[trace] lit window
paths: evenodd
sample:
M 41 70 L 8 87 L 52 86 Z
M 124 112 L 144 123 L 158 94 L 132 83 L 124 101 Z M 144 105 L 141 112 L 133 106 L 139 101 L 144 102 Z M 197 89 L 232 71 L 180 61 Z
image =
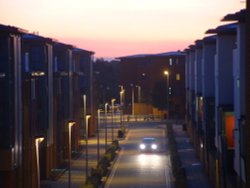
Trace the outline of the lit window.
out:
M 180 74 L 176 74 L 176 80 L 181 80 Z
M 169 61 L 169 65 L 172 66 L 172 62 L 173 64 L 172 59 L 173 58 L 170 58 Z

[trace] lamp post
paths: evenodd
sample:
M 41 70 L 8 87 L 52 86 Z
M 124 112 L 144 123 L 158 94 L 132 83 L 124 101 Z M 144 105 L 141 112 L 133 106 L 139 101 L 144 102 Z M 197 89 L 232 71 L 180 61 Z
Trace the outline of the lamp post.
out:
M 84 117 L 86 117 L 86 95 L 83 95 L 83 107 L 84 113 Z
M 139 107 L 138 112 L 139 116 L 141 112 L 140 108 L 142 107 L 140 107 L 141 103 L 140 105 L 141 99 L 141 86 L 137 85 L 136 84 L 136 88 L 138 88 L 138 93 L 137 98 L 138 105 Z M 136 116 L 136 120 L 137 122 L 137 118 Z
M 107 111 L 108 103 L 105 103 L 105 151 L 107 151 Z
M 122 126 L 122 122 L 123 116 L 122 118 L 123 112 L 123 95 L 125 92 L 125 91 L 123 88 L 120 92 L 120 126 Z
M 131 96 L 131 101 L 132 105 L 131 103 L 132 107 L 132 116 L 134 116 L 134 85 L 132 84 L 130 84 L 131 88 L 131 93 L 132 91 Z
M 35 140 L 36 154 L 37 169 L 37 182 L 38 188 L 40 188 L 40 169 L 39 154 L 39 145 L 44 139 L 44 137 L 37 137 Z
M 88 121 L 91 116 L 92 115 L 86 115 L 85 118 L 86 116 L 85 120 L 86 118 L 85 126 L 86 124 L 85 129 L 85 137 L 86 147 L 86 151 L 85 156 L 86 154 L 86 161 L 85 159 L 86 165 L 84 166 L 86 166 L 85 170 L 86 168 L 86 180 L 88 176 Z
M 99 162 L 100 156 L 100 134 L 99 136 L 100 132 L 99 134 L 100 128 L 100 115 L 101 109 L 98 109 L 97 112 L 98 117 L 97 130 L 97 164 Z
M 138 103 L 142 102 L 141 101 L 141 86 L 137 85 L 136 86 L 138 89 Z
M 69 143 L 68 156 L 68 166 L 69 170 L 68 179 L 68 187 L 70 188 L 71 186 L 71 129 L 74 124 L 75 126 L 75 122 L 71 121 L 68 123 L 69 132 L 69 136 L 68 134 L 69 139 Z
M 114 119 L 113 121 L 114 115 L 114 103 L 116 100 L 117 99 L 112 99 L 111 102 L 112 107 L 111 105 L 112 109 L 112 143 L 114 139 Z
M 168 117 L 169 117 L 170 110 L 169 107 L 169 73 L 166 69 L 164 72 L 164 74 L 167 78 L 167 103 Z
M 121 92 L 123 89 L 123 85 L 121 85 L 117 86 L 121 88 Z

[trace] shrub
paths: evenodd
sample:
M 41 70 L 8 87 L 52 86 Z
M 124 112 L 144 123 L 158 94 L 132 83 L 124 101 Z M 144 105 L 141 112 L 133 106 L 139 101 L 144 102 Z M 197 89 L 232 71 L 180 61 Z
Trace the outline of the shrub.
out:
M 118 140 L 114 140 L 112 143 L 112 146 L 116 147 L 115 148 L 115 150 L 118 150 L 120 148 L 119 145 L 119 141 Z
M 126 131 L 126 130 L 125 126 L 121 126 L 118 131 L 118 137 L 121 138 L 125 137 Z
M 102 177 L 107 175 L 108 171 L 108 167 L 109 167 L 112 160 L 114 160 L 115 156 L 116 156 L 116 152 L 119 148 L 119 142 L 116 140 L 112 142 L 112 143 L 108 148 L 105 154 L 99 161 L 96 168 L 92 168 L 91 171 L 91 175 L 87 178 L 86 183 L 80 188 L 98 188 L 102 183 Z

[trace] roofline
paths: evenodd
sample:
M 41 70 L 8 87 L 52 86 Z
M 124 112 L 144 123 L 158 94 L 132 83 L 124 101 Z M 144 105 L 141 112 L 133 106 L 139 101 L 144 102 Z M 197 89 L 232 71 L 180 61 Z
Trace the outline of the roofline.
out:
M 237 23 L 232 23 L 230 24 L 222 25 L 217 27 L 213 29 L 209 29 L 204 33 L 207 34 L 234 34 L 236 33 L 236 29 Z
M 22 39 L 25 40 L 36 41 L 47 42 L 51 43 L 55 43 L 55 41 L 51 38 L 45 37 L 38 35 L 30 33 L 32 34 L 28 33 L 25 33 L 27 34 L 22 35 Z M 30 39 L 29 37 L 30 35 Z M 26 37 L 28 38 L 25 38 Z
M 18 34 L 21 34 L 28 33 L 28 30 L 27 30 L 20 28 L 8 25 L 6 25 L 0 24 L 0 30 L 6 32 Z
M 86 53 L 91 55 L 95 54 L 95 52 L 86 50 L 84 49 L 79 48 L 75 48 L 74 47 L 73 52 L 79 53 L 77 52 L 82 53 L 86 54 Z
M 228 14 L 221 19 L 221 21 L 234 21 L 245 22 L 246 18 L 246 9 L 243 9 L 239 11 L 231 14 Z
M 114 58 L 119 60 L 126 59 L 139 59 L 144 58 L 159 57 L 165 57 L 180 56 L 185 56 L 185 52 L 183 51 L 176 51 L 172 52 L 161 53 L 153 54 L 141 54 L 126 56 Z

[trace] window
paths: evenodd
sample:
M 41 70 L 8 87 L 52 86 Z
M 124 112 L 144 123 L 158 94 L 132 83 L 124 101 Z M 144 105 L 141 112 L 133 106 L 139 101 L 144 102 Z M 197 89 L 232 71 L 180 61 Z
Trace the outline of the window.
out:
M 76 60 L 74 58 L 72 65 L 73 69 L 72 67 L 72 72 L 76 72 Z
M 25 60 L 24 65 L 25 63 L 24 68 L 25 66 L 25 72 L 29 72 L 29 53 L 26 52 L 25 55 Z
M 58 59 L 56 55 L 54 58 L 54 72 L 58 72 Z
M 31 79 L 31 99 L 34 100 L 36 99 L 36 84 L 35 79 Z
M 172 66 L 173 62 L 172 63 L 172 58 L 170 58 L 169 61 L 169 65 Z
M 181 78 L 180 74 L 176 74 L 176 79 L 177 81 L 181 80 Z

